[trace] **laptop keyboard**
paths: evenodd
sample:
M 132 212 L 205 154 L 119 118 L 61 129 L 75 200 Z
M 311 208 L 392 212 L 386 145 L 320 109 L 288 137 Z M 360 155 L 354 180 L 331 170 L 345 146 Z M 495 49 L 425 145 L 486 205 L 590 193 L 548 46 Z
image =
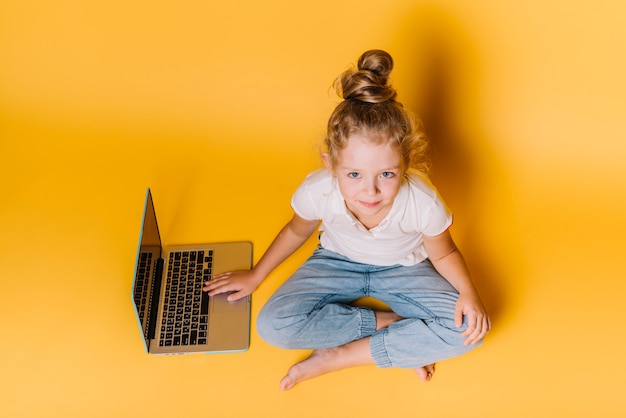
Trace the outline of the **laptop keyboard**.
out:
M 159 345 L 163 347 L 186 346 L 202 345 L 207 343 L 209 308 L 209 297 L 207 293 L 202 291 L 203 282 L 210 280 L 212 272 L 213 250 L 183 251 L 170 253 L 168 262 L 164 300 L 164 307 L 161 322 L 161 329 Z
M 141 324 L 144 324 L 144 320 L 146 313 L 146 307 L 148 304 L 148 295 L 150 279 L 152 274 L 152 265 L 153 267 L 152 254 L 149 252 L 140 252 L 139 267 L 137 271 L 136 283 L 134 291 L 134 299 Z M 145 335 L 146 339 L 148 331 L 146 326 L 145 327 Z

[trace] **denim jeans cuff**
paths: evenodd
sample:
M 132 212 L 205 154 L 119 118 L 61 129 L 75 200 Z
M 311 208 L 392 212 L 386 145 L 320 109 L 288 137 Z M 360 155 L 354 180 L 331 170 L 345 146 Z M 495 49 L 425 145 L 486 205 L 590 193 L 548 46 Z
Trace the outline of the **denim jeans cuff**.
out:
M 372 357 L 376 365 L 381 368 L 387 368 L 392 366 L 391 360 L 389 359 L 386 348 L 384 338 L 387 333 L 387 329 L 384 329 L 378 332 L 377 332 L 370 337 L 370 349 Z
M 376 332 L 376 317 L 374 311 L 368 308 L 358 307 L 361 314 L 361 338 L 368 337 L 372 335 Z

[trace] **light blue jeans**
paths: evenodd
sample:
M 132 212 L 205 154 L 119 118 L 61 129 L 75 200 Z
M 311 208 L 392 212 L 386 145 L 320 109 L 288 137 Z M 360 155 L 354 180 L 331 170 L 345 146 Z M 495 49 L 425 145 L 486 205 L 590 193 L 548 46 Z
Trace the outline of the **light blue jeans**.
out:
M 454 324 L 454 314 L 458 293 L 434 268 L 428 259 L 414 266 L 377 266 L 358 263 L 331 251 L 319 249 L 275 292 L 262 309 L 257 320 L 257 332 L 268 344 L 287 349 L 315 349 L 336 347 L 355 340 L 369 337 L 371 354 L 378 367 L 416 368 L 464 354 L 477 346 L 464 346 L 461 334 L 466 327 L 456 328 Z M 387 328 L 377 331 L 374 310 L 349 304 L 365 295 L 386 303 L 395 313 L 406 319 L 393 323 Z

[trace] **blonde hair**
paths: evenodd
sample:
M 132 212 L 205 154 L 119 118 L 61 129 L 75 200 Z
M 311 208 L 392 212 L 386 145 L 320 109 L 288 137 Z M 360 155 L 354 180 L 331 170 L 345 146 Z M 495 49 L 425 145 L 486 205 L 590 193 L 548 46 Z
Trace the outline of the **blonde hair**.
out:
M 359 134 L 375 144 L 389 142 L 401 155 L 405 169 L 411 167 L 427 175 L 428 163 L 426 156 L 428 142 L 420 123 L 396 100 L 397 92 L 391 85 L 390 74 L 393 68 L 393 59 L 387 52 L 380 50 L 370 50 L 363 53 L 359 59 L 357 67 L 343 72 L 334 82 L 335 91 L 343 100 L 335 109 L 329 118 L 324 144 L 334 167 L 338 163 L 339 153 L 346 145 L 350 135 Z

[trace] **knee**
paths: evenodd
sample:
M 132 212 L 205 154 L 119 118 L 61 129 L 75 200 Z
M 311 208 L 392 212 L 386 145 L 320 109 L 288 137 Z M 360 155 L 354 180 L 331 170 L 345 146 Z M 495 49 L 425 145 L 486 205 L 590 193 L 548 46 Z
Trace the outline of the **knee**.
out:
M 457 350 L 457 355 L 461 355 L 471 351 L 483 344 L 482 343 L 482 339 L 474 344 L 466 344 L 466 338 L 468 337 L 461 335 L 466 331 L 467 327 L 467 323 L 465 320 L 461 327 L 457 327 L 451 320 L 446 329 L 446 331 L 441 334 L 443 339 L 449 346 L 453 350 Z
M 274 345 L 272 342 L 273 338 L 272 337 L 272 325 L 273 319 L 264 306 L 259 313 L 257 317 L 256 325 L 257 333 L 264 341 L 270 344 Z
M 454 355 L 460 355 L 470 351 L 478 346 L 476 345 L 465 345 L 466 339 L 462 334 L 466 331 L 467 327 L 466 319 L 460 327 L 456 326 L 453 318 L 438 318 L 433 321 L 425 321 L 426 326 L 437 336 L 437 340 L 443 343 L 445 350 L 455 353 Z
M 290 335 L 288 329 L 280 325 L 279 317 L 274 310 L 270 306 L 266 305 L 261 310 L 257 318 L 256 324 L 257 334 L 267 343 L 274 346 L 285 349 L 290 348 L 289 345 Z

